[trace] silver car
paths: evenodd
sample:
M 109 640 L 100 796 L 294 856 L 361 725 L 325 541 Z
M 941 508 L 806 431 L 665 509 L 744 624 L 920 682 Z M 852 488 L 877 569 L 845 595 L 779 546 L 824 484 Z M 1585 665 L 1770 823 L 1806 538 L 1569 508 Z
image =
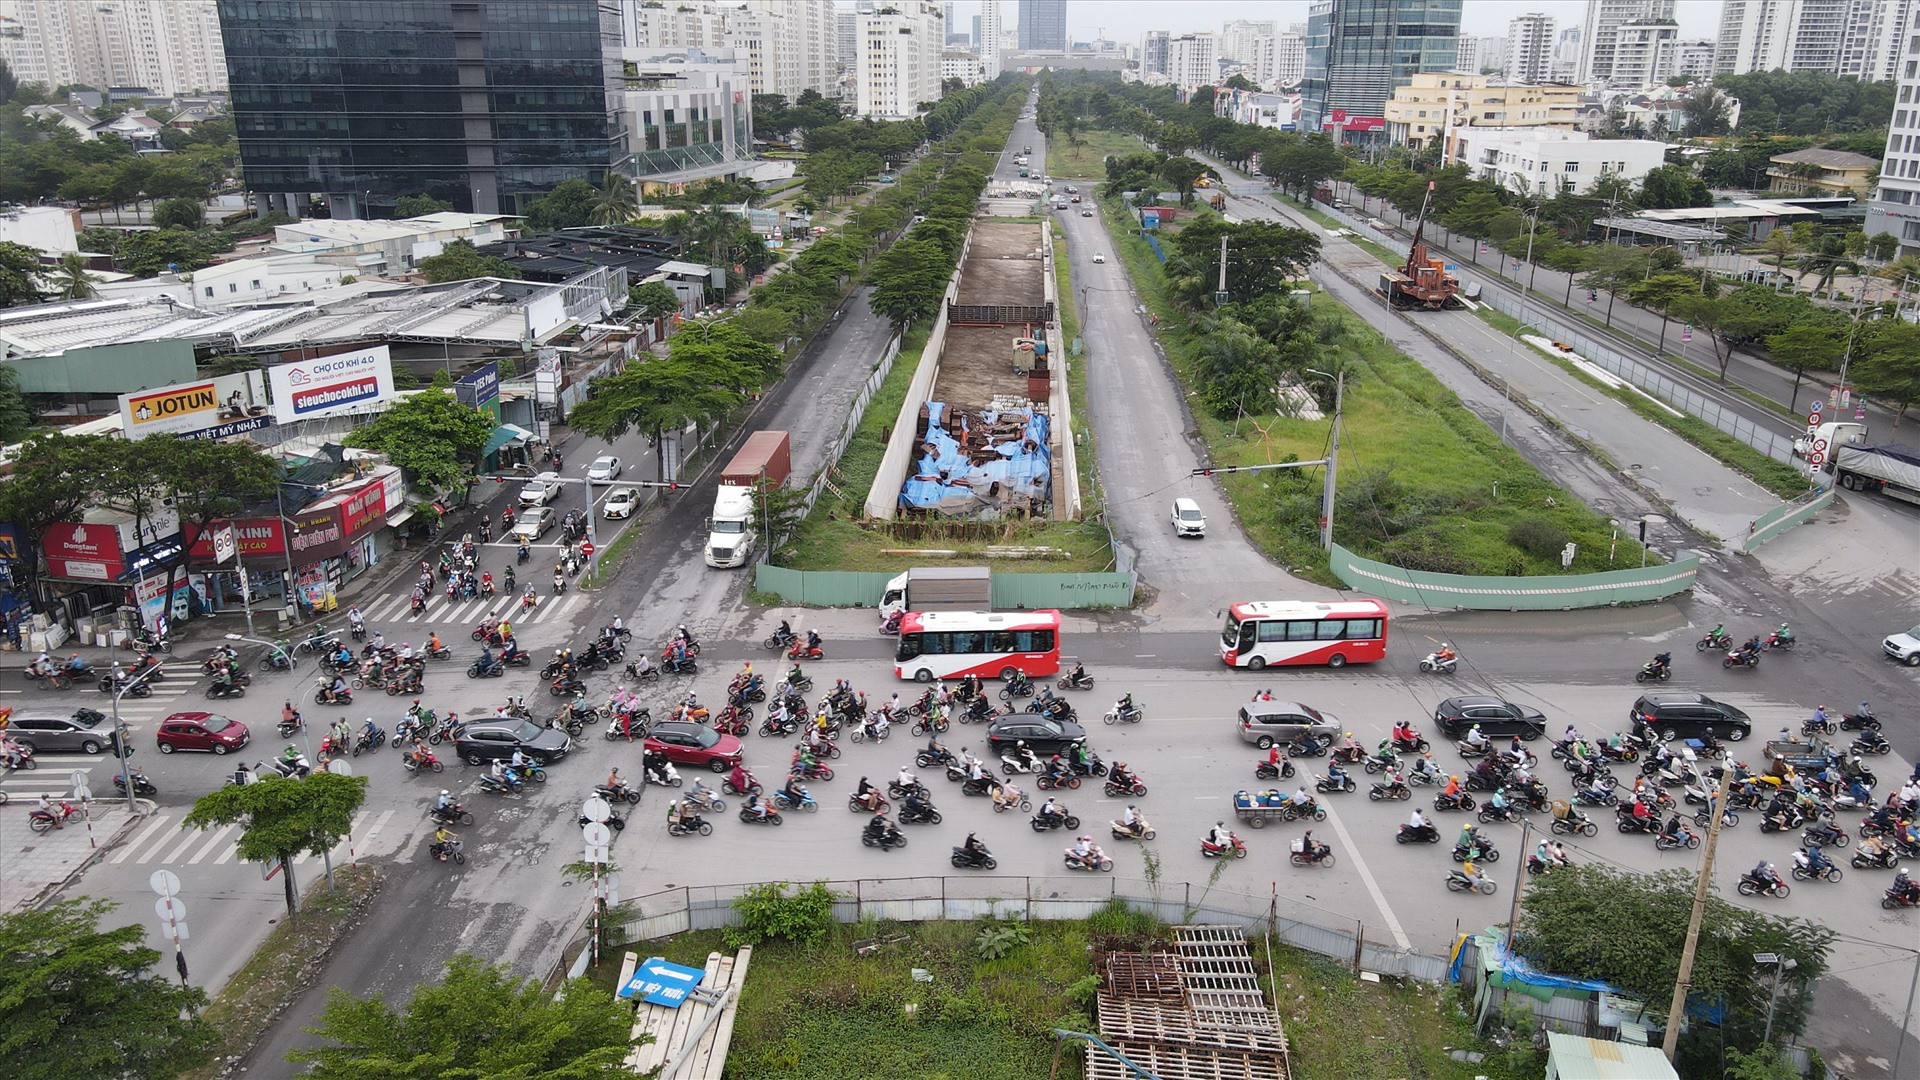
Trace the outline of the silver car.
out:
M 617 456 L 604 455 L 595 459 L 590 466 L 587 474 L 589 479 L 596 482 L 610 482 L 618 478 L 622 471 L 622 463 Z
M 55 713 L 18 713 L 13 716 L 7 730 L 9 736 L 35 753 L 76 752 L 92 755 L 101 753 L 108 748 L 111 723 L 97 711 L 83 708 L 66 715 Z

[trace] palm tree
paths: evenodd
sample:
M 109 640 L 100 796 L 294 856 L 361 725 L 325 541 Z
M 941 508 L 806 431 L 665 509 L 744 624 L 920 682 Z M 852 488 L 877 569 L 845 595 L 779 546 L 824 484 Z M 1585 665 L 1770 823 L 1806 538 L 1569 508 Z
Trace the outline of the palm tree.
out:
M 1827 290 L 1838 273 L 1859 274 L 1860 264 L 1846 253 L 1844 238 L 1830 235 L 1823 238 L 1816 247 L 1796 260 L 1796 268 L 1801 279 L 1810 274 L 1818 274 L 1815 292 Z
M 617 173 L 608 172 L 591 211 L 593 221 L 600 225 L 619 224 L 632 220 L 637 206 L 633 183 L 627 178 Z
M 93 280 L 88 273 L 83 259 L 76 253 L 67 253 L 61 257 L 48 280 L 60 298 L 71 300 L 88 299 L 98 294 Z

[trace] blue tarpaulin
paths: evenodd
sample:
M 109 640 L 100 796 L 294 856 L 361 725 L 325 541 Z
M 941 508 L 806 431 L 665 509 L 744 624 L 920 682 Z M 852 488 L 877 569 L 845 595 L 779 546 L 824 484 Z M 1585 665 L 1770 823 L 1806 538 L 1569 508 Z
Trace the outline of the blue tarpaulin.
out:
M 973 430 L 974 418 L 962 412 L 956 417 L 962 437 L 957 439 L 940 424 L 948 409 L 943 402 L 927 402 L 928 429 L 899 498 L 902 508 L 928 510 L 955 516 L 981 515 L 1006 506 L 1008 494 L 1023 496 L 1023 506 L 1050 502 L 1052 461 L 1048 445 L 1050 429 L 1047 416 L 1028 411 L 985 411 L 977 419 L 990 427 L 1012 417 L 1021 421 L 1020 437 L 993 443 L 990 448 L 999 458 L 975 465 L 966 451 L 964 438 Z

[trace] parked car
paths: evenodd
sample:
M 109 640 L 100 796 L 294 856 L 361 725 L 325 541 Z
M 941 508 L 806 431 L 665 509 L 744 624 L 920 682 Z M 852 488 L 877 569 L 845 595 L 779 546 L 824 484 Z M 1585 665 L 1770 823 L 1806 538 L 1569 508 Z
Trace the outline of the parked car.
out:
M 1172 501 L 1171 522 L 1177 537 L 1205 537 L 1206 521 L 1203 513 L 1194 499 L 1182 497 Z
M 512 534 L 515 539 L 524 539 L 530 542 L 536 541 L 554 525 L 559 517 L 557 511 L 549 506 L 534 506 L 525 510 L 516 521 Z
M 520 505 L 528 507 L 547 505 L 560 495 L 564 485 L 558 482 L 559 478 L 557 472 L 545 471 L 539 474 L 523 488 L 519 496 Z
M 6 730 L 6 734 L 35 753 L 76 752 L 92 755 L 101 753 L 111 746 L 111 725 L 98 711 L 83 708 L 68 715 L 16 712 Z
M 474 721 L 467 725 L 454 743 L 456 756 L 470 765 L 481 765 L 496 759 L 510 759 L 516 749 L 522 750 L 529 758 L 543 765 L 551 763 L 565 756 L 572 748 L 572 742 L 562 728 L 547 728 L 524 719 Z
M 176 713 L 163 720 L 156 731 L 157 749 L 165 755 L 180 750 L 209 751 L 217 756 L 244 748 L 249 743 L 250 733 L 246 725 L 221 715 L 207 712 L 192 711 Z
M 1338 718 L 1297 702 L 1275 700 L 1250 703 L 1239 708 L 1238 729 L 1243 740 L 1265 749 L 1277 744 L 1284 745 L 1297 741 L 1308 734 L 1325 739 L 1337 738 L 1342 731 Z
M 995 755 L 1011 753 L 1016 743 L 1024 741 L 1034 753 L 1043 757 L 1056 753 L 1064 753 L 1075 743 L 1085 741 L 1086 731 L 1076 722 L 1060 722 L 1034 713 L 1015 713 L 996 720 L 989 725 L 987 740 L 988 750 Z
M 1657 691 L 1641 695 L 1629 711 L 1630 722 L 1644 720 L 1655 728 L 1664 740 L 1700 738 L 1709 727 L 1717 738 L 1735 742 L 1745 739 L 1751 731 L 1751 717 L 1742 710 L 1699 693 L 1679 691 Z
M 741 762 L 743 745 L 736 736 L 720 733 L 702 724 L 677 721 L 665 721 L 656 724 L 643 744 L 645 750 L 664 754 L 671 761 L 683 764 L 706 767 L 715 772 L 725 772 Z
M 1920 666 L 1920 626 L 1916 626 L 1906 631 L 1890 635 L 1883 642 L 1883 649 L 1887 656 L 1909 666 Z
M 610 482 L 618 478 L 621 474 L 623 467 L 619 457 L 611 455 L 604 455 L 595 459 L 591 464 L 587 474 L 589 479 L 596 482 Z
M 1434 720 L 1441 733 L 1450 739 L 1458 740 L 1476 725 L 1488 736 L 1518 736 L 1527 742 L 1537 739 L 1545 732 L 1546 718 L 1537 710 L 1488 695 L 1463 695 L 1446 699 L 1435 709 Z
M 640 499 L 637 489 L 631 488 L 618 488 L 603 503 L 603 516 L 610 520 L 627 519 L 638 507 Z

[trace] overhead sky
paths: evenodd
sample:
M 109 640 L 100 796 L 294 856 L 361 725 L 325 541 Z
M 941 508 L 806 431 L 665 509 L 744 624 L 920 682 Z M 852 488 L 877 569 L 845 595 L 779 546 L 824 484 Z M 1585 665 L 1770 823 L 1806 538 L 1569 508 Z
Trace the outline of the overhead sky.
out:
M 1172 3 L 1143 0 L 1068 0 L 1068 34 L 1075 40 L 1093 40 L 1101 36 L 1123 43 L 1136 44 L 1147 30 L 1167 30 L 1176 34 L 1197 31 L 1219 31 L 1223 23 L 1234 19 L 1275 20 L 1283 31 L 1291 22 L 1306 22 L 1309 0 L 1182 0 Z M 1475 36 L 1503 36 L 1510 18 L 1530 11 L 1554 15 L 1563 27 L 1584 17 L 1586 4 L 1564 0 L 1464 0 L 1462 31 Z M 1717 34 L 1721 0 L 1677 0 L 1676 9 L 1682 40 L 1712 40 Z M 970 32 L 972 17 L 980 12 L 980 0 L 958 0 L 953 4 L 957 32 Z M 1000 0 L 1002 21 L 1008 27 L 1017 26 L 1018 0 Z

